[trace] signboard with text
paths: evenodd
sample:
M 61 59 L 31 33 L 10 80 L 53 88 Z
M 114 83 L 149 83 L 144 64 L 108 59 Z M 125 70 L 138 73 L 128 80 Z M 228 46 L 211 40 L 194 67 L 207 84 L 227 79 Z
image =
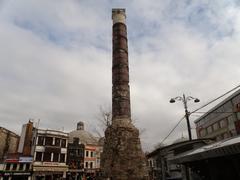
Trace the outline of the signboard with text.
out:
M 47 166 L 45 165 L 50 166 L 58 166 L 60 164 L 57 162 L 43 162 L 43 165 Z
M 19 162 L 22 163 L 29 163 L 33 162 L 33 157 L 19 157 Z

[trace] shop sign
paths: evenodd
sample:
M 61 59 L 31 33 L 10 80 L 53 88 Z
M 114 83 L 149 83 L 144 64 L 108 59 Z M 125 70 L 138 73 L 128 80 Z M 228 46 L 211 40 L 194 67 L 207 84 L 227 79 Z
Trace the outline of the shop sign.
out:
M 64 172 L 68 170 L 66 167 L 34 167 L 33 170 L 35 173 L 38 172 L 54 172 L 52 171 L 60 172 L 64 171 Z
M 15 175 L 29 175 L 30 177 L 31 173 L 27 173 L 21 172 L 17 173 L 19 172 L 15 172 L 15 173 L 12 174 Z
M 18 163 L 20 161 L 17 159 L 6 159 L 5 162 L 10 163 Z
M 33 162 L 33 157 L 20 157 L 19 160 L 20 163 L 29 163 Z
M 32 174 L 29 172 L 6 172 L 2 174 L 4 175 L 2 176 L 12 176 L 13 175 L 17 176 L 20 175 L 18 176 L 24 175 L 28 175 L 29 176 Z
M 43 162 L 43 165 L 52 166 L 58 166 L 60 164 L 56 162 Z

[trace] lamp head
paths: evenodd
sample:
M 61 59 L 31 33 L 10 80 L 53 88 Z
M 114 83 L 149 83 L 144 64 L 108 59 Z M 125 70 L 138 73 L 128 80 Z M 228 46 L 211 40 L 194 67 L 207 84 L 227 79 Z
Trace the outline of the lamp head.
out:
M 172 97 L 169 102 L 171 103 L 175 103 L 175 101 Z

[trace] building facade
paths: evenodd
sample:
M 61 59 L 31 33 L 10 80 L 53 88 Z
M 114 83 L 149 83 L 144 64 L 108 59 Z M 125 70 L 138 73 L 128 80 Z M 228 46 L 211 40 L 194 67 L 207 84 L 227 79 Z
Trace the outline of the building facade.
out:
M 18 147 L 18 153 L 19 153 L 25 156 L 30 156 L 31 154 L 32 145 L 33 131 L 33 123 L 30 119 L 28 123 L 23 125 L 22 128 L 20 139 Z
M 68 168 L 69 168 L 67 176 L 68 179 L 79 179 L 83 177 L 84 173 L 84 165 L 85 149 L 85 145 L 80 143 L 79 142 L 79 138 L 74 138 L 72 143 L 68 143 L 67 160 Z
M 62 132 L 62 131 L 38 129 L 34 129 L 33 134 L 33 144 L 34 144 L 32 148 L 33 160 L 32 168 L 33 172 L 33 179 L 35 180 L 39 180 L 43 179 L 48 180 L 55 180 L 59 179 L 66 178 L 66 174 L 68 170 L 68 167 L 66 163 L 67 157 L 68 134 L 69 133 Z
M 238 90 L 230 96 L 221 102 L 206 113 L 195 121 L 197 137 L 200 138 L 213 138 L 217 140 L 217 141 L 231 137 L 235 136 L 240 134 L 240 90 Z
M 98 171 L 100 170 L 100 166 L 97 163 L 97 156 L 96 158 L 97 152 L 97 145 L 86 145 L 85 148 L 84 165 L 84 169 L 86 174 L 91 176 L 95 176 Z
M 207 145 L 201 147 L 185 153 L 180 154 L 175 157 L 171 160 L 170 159 L 171 163 L 177 164 L 181 165 L 190 170 L 189 175 L 189 180 L 235 180 L 240 179 L 240 175 L 239 171 L 240 167 L 240 136 L 236 136 L 231 138 L 222 140 L 211 144 Z
M 11 153 L 13 154 L 8 154 L 4 162 L 3 170 L 0 177 L 1 180 L 31 180 L 32 174 L 32 157 L 26 156 L 21 155 L 23 154 L 17 153 Z
M 90 133 L 84 129 L 84 123 L 80 121 L 77 125 L 77 129 L 69 133 L 69 147 L 68 149 L 69 153 L 73 151 L 73 157 L 75 156 L 76 157 L 75 161 L 80 163 L 80 166 L 76 166 L 78 167 L 74 169 L 71 167 L 71 161 L 72 157 L 70 155 L 68 163 L 69 167 L 69 171 L 72 175 L 70 176 L 74 176 L 74 172 L 78 172 L 75 174 L 77 178 L 82 177 L 96 177 L 98 174 L 100 170 L 100 156 L 102 152 L 102 148 L 103 144 L 101 143 L 100 139 L 94 136 Z
M 0 127 L 0 163 L 3 163 L 4 159 L 7 155 L 9 153 L 16 153 L 17 151 L 19 141 L 20 137 L 16 134 L 13 132 L 2 127 Z
M 22 180 L 27 180 L 31 179 L 32 173 L 32 165 L 33 159 L 31 155 L 32 141 L 33 122 L 29 120 L 29 122 L 28 123 L 23 125 L 21 134 L 19 142 L 17 148 L 16 146 L 17 152 L 13 153 L 8 153 L 5 159 L 4 160 L 4 167 L 2 173 L 2 179 L 11 180 L 17 179 Z
M 167 146 L 160 147 L 156 149 L 147 155 L 149 171 L 149 179 L 152 180 L 166 180 L 170 179 L 179 180 L 184 179 L 186 176 L 184 167 L 181 166 L 176 163 L 174 163 L 170 162 L 171 159 L 180 154 L 197 148 L 206 145 L 206 143 L 210 140 L 206 139 L 205 140 L 201 139 L 195 139 L 197 140 L 187 141 L 177 142 Z

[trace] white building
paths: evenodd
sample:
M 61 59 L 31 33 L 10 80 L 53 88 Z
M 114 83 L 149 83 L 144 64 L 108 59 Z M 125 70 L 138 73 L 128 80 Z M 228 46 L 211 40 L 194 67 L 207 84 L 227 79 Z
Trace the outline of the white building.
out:
M 63 132 L 61 131 L 51 130 L 35 129 L 33 132 L 33 146 L 32 150 L 33 158 L 33 166 L 32 164 L 33 172 L 33 179 L 39 180 L 43 179 L 50 180 L 55 180 L 63 178 L 66 178 L 66 173 L 68 169 L 68 167 L 66 164 L 67 155 L 68 133 Z

